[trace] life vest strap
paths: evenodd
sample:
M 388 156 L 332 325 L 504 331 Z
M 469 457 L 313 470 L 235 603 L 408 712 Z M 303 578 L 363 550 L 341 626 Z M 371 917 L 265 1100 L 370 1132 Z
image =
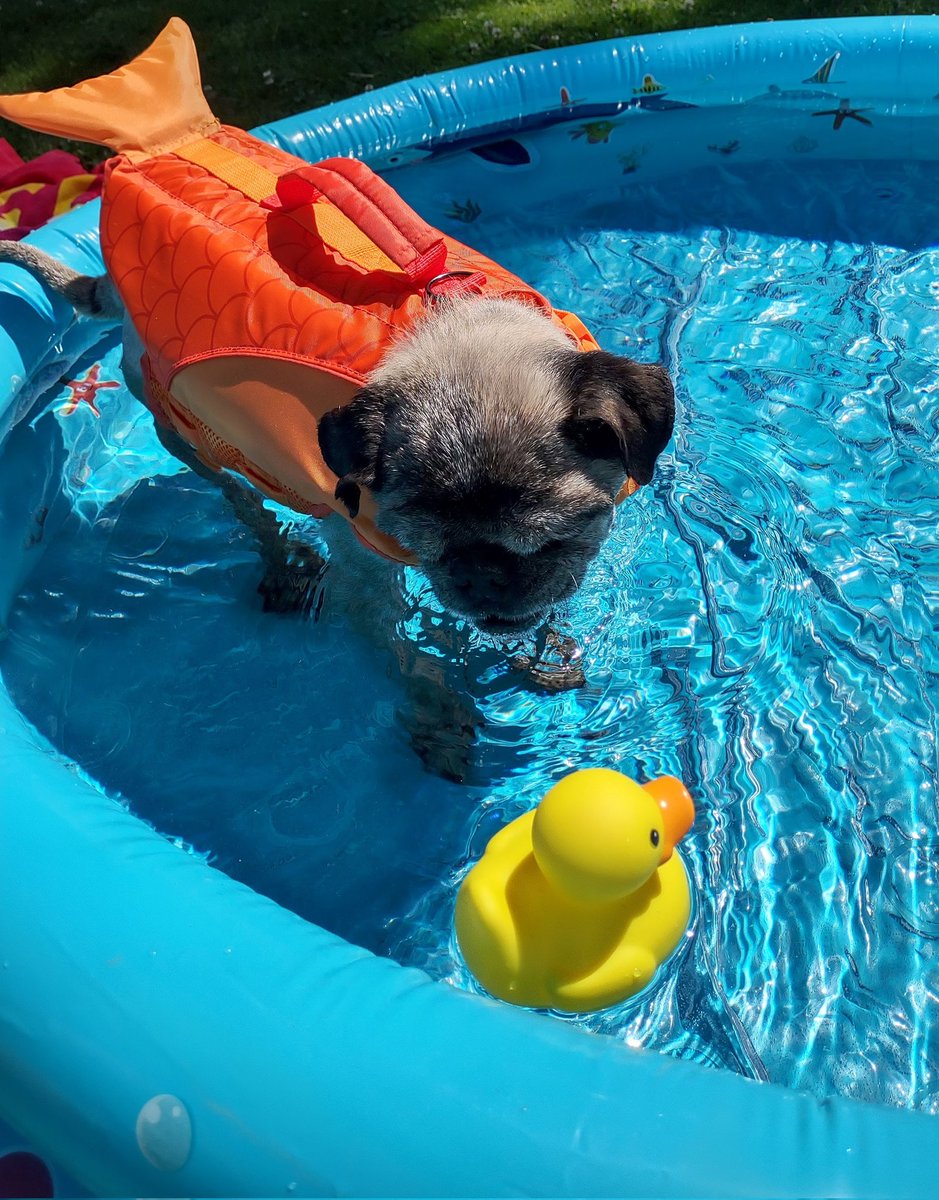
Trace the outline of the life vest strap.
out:
M 288 214 L 313 237 L 328 246 L 345 261 L 362 270 L 403 274 L 417 289 L 439 279 L 435 292 L 452 296 L 484 290 L 485 276 L 475 272 L 470 279 L 447 270 L 447 248 L 443 236 L 411 209 L 391 187 L 360 160 L 335 158 L 300 167 L 279 176 L 245 154 L 223 145 L 210 136 L 173 150 L 177 156 L 197 165 L 262 206 Z
M 274 193 L 277 185 L 277 175 L 248 157 L 220 144 L 211 138 L 204 138 L 173 150 L 175 155 L 203 168 L 218 179 L 241 192 L 250 199 L 259 203 Z
M 276 193 L 285 211 L 292 212 L 325 198 L 363 235 L 367 242 L 416 284 L 422 284 L 446 271 L 447 250 L 442 235 L 430 226 L 383 180 L 361 161 L 347 158 L 334 158 L 299 168 L 277 179 Z M 352 257 L 343 246 L 334 246 L 343 256 L 366 269 L 372 269 L 374 253 L 362 254 L 360 246 L 350 247 Z

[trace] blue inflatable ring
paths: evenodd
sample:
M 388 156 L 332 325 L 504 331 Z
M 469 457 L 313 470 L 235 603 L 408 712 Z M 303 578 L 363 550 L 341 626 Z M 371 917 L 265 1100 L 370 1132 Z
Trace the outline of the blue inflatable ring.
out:
M 455 991 L 312 926 L 176 848 L 127 812 L 40 738 L 0 689 L 0 1117 L 96 1195 L 821 1196 L 913 1198 L 935 1194 L 939 1123 L 934 1118 L 838 1100 L 825 1101 L 623 1046 L 564 1024 Z M 918 135 L 936 115 L 939 18 L 894 18 L 743 26 L 613 41 L 515 58 L 412 80 L 262 128 L 261 135 L 309 159 L 352 153 L 379 167 L 473 134 L 530 127 L 558 103 L 559 89 L 605 104 L 641 94 L 646 79 L 667 73 L 672 90 L 727 112 L 764 90 L 768 64 L 818 62 L 821 72 L 834 55 L 864 56 L 864 96 L 852 90 L 851 104 L 892 116 L 896 157 L 936 156 L 936 139 Z M 22 273 L 5 267 L 0 275 L 0 436 L 5 436 L 49 379 L 61 375 L 96 335 Z M 84 270 L 100 269 L 94 204 L 37 233 L 36 243 Z M 5 614 L 25 567 L 17 531 L 0 525 L 0 600 Z

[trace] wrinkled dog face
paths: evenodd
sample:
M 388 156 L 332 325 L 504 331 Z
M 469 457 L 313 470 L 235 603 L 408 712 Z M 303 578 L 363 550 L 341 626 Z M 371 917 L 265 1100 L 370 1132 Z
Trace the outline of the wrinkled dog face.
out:
M 673 391 L 666 371 L 602 352 L 582 353 L 542 313 L 516 302 L 476 299 L 439 305 L 406 340 L 399 343 L 351 404 L 325 417 L 319 431 L 326 464 L 339 476 L 337 494 L 355 514 L 362 485 L 378 495 L 380 527 L 416 553 L 442 604 L 490 631 L 522 630 L 538 624 L 554 605 L 575 593 L 610 527 L 615 497 L 628 476 L 645 485 L 671 434 L 674 416 Z

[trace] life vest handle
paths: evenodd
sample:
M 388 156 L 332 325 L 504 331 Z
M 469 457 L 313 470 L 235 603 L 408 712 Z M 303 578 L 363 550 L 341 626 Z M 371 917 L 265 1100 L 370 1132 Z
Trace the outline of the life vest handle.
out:
M 447 263 L 447 244 L 441 233 L 425 222 L 370 168 L 358 160 L 334 157 L 317 164 L 304 164 L 279 176 L 247 154 L 211 136 L 174 149 L 175 155 L 199 166 L 269 211 L 287 214 L 310 235 L 336 252 L 347 262 L 366 272 L 400 272 L 429 301 L 428 285 L 433 283 L 433 298 L 453 298 L 483 291 L 487 279 L 480 271 L 450 270 Z
M 443 237 L 406 204 L 397 193 L 365 164 L 351 158 L 333 158 L 299 168 L 278 177 L 275 193 L 283 211 L 292 212 L 313 204 L 322 197 L 335 206 L 370 243 L 413 282 L 420 285 L 446 272 L 447 247 Z M 374 265 L 362 251 L 361 238 L 347 246 L 332 244 L 343 256 L 367 269 Z

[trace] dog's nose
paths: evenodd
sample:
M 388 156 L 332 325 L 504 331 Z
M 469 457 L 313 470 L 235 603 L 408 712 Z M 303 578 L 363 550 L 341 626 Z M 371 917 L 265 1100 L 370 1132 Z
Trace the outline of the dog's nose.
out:
M 518 556 L 501 546 L 489 543 L 465 544 L 450 555 L 447 565 L 450 584 L 466 611 L 485 614 L 513 615 L 527 602 L 528 592 Z
M 483 555 L 469 548 L 454 555 L 449 565 L 449 571 L 453 587 L 464 600 L 481 609 L 502 609 L 513 585 L 507 563 L 493 562 L 491 552 Z
M 469 578 L 490 577 L 508 582 L 508 578 L 517 564 L 517 557 L 503 547 L 485 543 L 479 543 L 465 546 L 453 552 L 449 559 L 449 568 L 454 578 Z
M 494 604 L 501 604 L 509 591 L 509 583 L 504 579 L 481 576 L 477 577 L 454 579 L 453 584 L 455 589 L 461 596 L 482 606 Z
M 478 577 L 479 569 L 477 560 L 465 552 L 461 552 L 452 556 L 448 563 L 448 570 L 455 583 L 462 585 L 470 582 Z

